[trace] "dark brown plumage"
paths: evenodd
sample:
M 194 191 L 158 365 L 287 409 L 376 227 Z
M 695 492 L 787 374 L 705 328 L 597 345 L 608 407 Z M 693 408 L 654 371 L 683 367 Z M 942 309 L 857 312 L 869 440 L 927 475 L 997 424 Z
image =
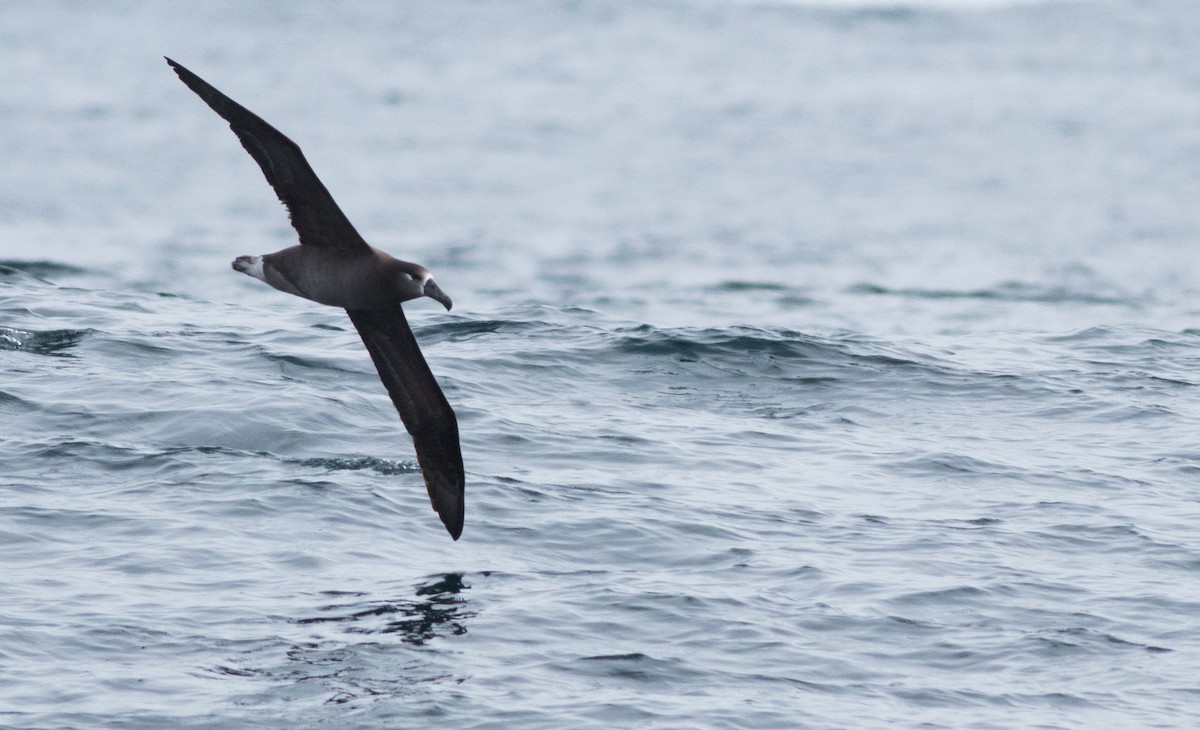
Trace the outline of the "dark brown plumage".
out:
M 302 245 L 261 257 L 239 257 L 233 268 L 259 278 L 276 288 L 326 304 L 346 307 L 413 442 L 432 505 L 455 541 L 462 533 L 464 518 L 464 472 L 456 417 L 427 365 L 401 307 L 401 301 L 427 295 L 450 307 L 450 299 L 438 288 L 424 267 L 395 259 L 369 246 L 343 213 L 292 140 L 182 66 L 166 58 L 181 80 L 218 114 L 225 119 L 287 209 Z

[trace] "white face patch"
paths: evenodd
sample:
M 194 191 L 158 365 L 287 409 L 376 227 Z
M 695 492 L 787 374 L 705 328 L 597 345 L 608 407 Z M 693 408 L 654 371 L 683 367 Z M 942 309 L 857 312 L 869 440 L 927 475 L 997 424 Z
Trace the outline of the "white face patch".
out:
M 233 268 L 239 271 L 262 281 L 266 282 L 265 274 L 263 268 L 263 263 L 262 256 L 239 256 L 232 264 Z

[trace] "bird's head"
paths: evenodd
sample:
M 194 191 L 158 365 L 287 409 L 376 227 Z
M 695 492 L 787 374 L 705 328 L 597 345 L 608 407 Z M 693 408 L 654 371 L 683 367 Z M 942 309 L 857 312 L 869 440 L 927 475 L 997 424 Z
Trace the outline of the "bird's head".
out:
M 420 265 L 393 259 L 385 254 L 379 254 L 390 266 L 392 274 L 395 278 L 395 285 L 400 301 L 408 301 L 422 297 L 428 297 L 439 302 L 449 311 L 452 306 L 452 301 L 440 288 L 433 279 L 431 273 L 424 267 Z

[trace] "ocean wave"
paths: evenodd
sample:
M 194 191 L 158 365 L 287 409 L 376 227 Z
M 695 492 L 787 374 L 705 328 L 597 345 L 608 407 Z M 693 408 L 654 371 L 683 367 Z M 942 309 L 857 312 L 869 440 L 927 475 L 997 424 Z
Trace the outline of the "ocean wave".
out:
M 1137 305 L 1137 301 L 1130 296 L 1114 292 L 1102 293 L 1094 291 L 1076 289 L 1059 285 L 1047 285 L 1010 281 L 987 287 L 963 290 L 949 289 L 931 289 L 912 287 L 893 288 L 869 283 L 856 284 L 847 289 L 848 293 L 934 300 L 958 299 L 1045 303 L 1050 304 L 1075 303 L 1102 305 Z
M 93 331 L 89 329 L 60 329 L 40 331 L 24 330 L 0 326 L 0 350 L 5 350 L 57 357 L 75 357 L 69 350 L 76 346 L 81 340 Z
M 53 278 L 68 276 L 79 276 L 88 273 L 87 269 L 67 263 L 45 260 L 0 260 L 0 276 L 27 276 L 45 282 Z

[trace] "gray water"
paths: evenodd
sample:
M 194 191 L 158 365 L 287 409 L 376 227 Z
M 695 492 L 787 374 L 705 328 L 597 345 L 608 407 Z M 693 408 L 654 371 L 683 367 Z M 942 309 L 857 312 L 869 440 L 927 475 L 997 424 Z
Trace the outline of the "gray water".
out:
M 3 3 L 0 25 L 0 726 L 18 728 L 392 728 L 1197 727 L 1200 717 L 1200 97 L 1200 3 L 1155 1 L 997 2 L 546 1 L 510 3 Z M 375 245 L 431 267 L 456 308 L 416 301 L 406 308 L 431 365 L 459 414 L 468 479 L 466 530 L 455 544 L 430 510 L 409 441 L 345 313 L 287 296 L 230 270 L 230 259 L 294 243 L 283 209 L 225 124 L 176 80 L 161 55 L 175 58 L 295 138 L 358 229 Z

